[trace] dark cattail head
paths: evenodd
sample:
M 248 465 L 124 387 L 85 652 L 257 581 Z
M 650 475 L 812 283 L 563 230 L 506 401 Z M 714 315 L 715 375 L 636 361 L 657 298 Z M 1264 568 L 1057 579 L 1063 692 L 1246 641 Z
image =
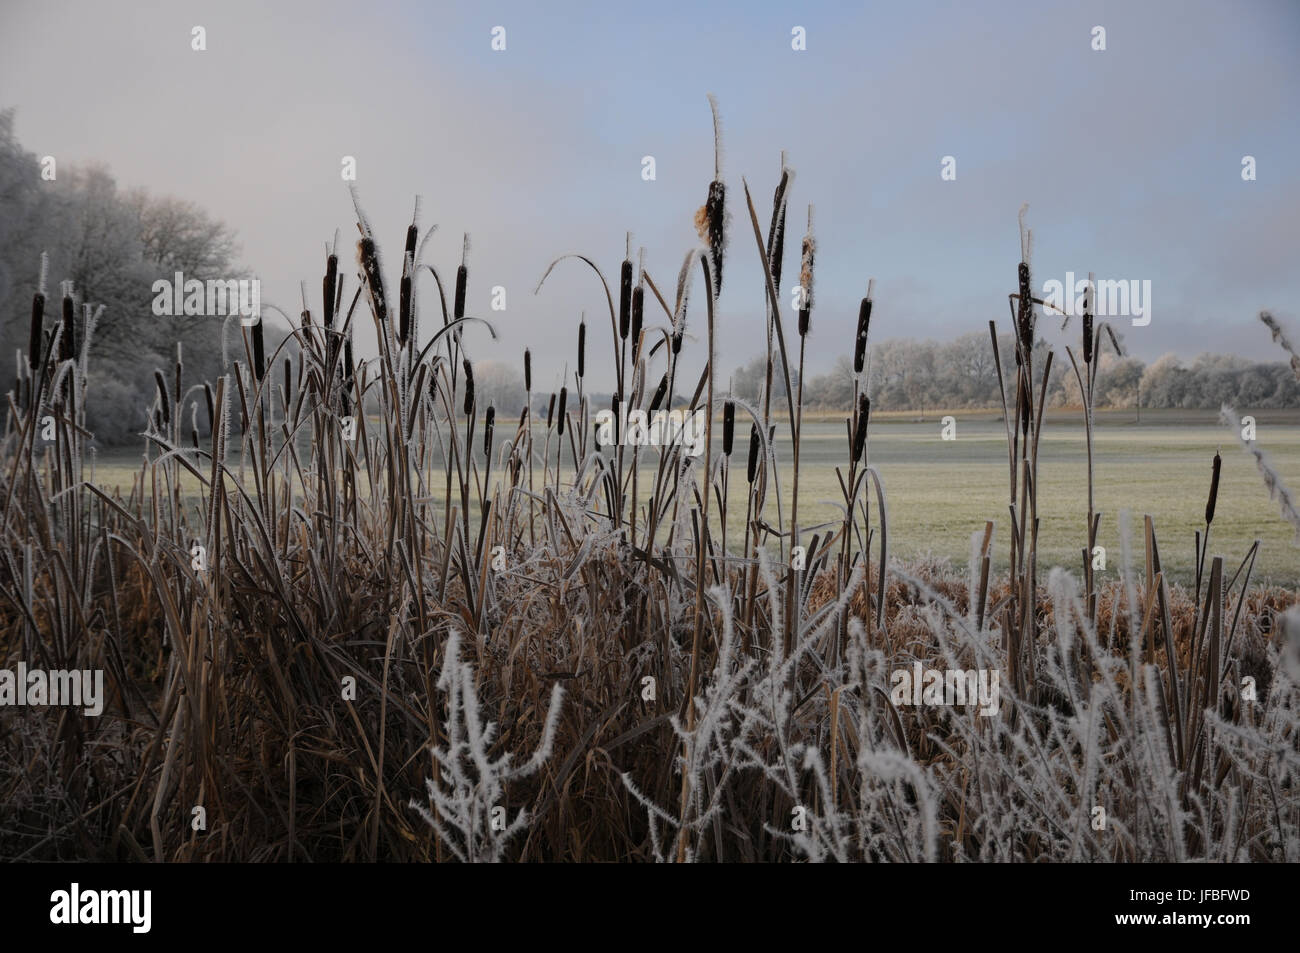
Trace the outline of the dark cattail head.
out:
M 872 308 L 872 300 L 869 296 L 861 299 L 855 338 L 855 344 L 853 364 L 855 374 L 860 374 L 864 368 L 869 325 Z
M 467 233 L 463 239 L 462 262 L 457 271 L 454 293 L 453 318 L 458 320 L 464 317 L 467 280 L 467 261 L 469 246 L 469 237 Z
M 484 447 L 484 458 L 490 461 L 493 433 L 495 418 L 495 407 L 489 404 L 485 416 Z
M 812 208 L 810 205 L 808 230 L 803 240 L 800 276 L 800 307 L 798 313 L 798 333 L 802 338 L 808 334 L 811 310 L 813 305 L 813 279 L 815 252 L 815 241 L 812 228 Z
M 585 377 L 585 359 L 586 329 L 585 320 L 580 323 L 578 334 L 578 350 L 577 373 L 579 378 Z
M 659 408 L 666 396 L 669 382 L 667 373 L 665 373 L 662 378 L 653 397 L 649 408 L 652 413 Z
M 1029 267 L 1026 261 L 1021 261 L 1018 266 L 1019 301 L 1018 316 L 1018 333 L 1023 348 L 1026 353 L 1032 348 L 1034 332 L 1033 321 L 1033 303 Z
M 552 428 L 553 424 L 555 406 L 556 402 L 556 396 L 554 392 L 552 392 L 549 399 L 547 413 L 547 421 L 546 421 L 548 430 Z
M 562 386 L 560 390 L 557 410 L 558 412 L 556 424 L 557 432 L 558 436 L 563 436 L 565 427 L 567 395 L 567 387 Z
M 531 392 L 532 388 L 532 377 L 531 354 L 529 349 L 525 349 L 524 356 L 524 366 L 525 388 L 527 392 Z
M 329 254 L 327 258 L 327 268 L 323 282 L 324 316 L 326 330 L 333 330 L 335 317 L 335 302 L 338 284 L 338 259 L 336 254 Z
M 365 236 L 358 243 L 360 263 L 370 291 L 377 318 L 381 324 L 387 322 L 387 308 L 376 244 L 371 237 Z
M 204 394 L 210 433 L 215 433 L 215 412 L 214 395 L 210 384 L 204 382 Z
M 399 283 L 399 314 L 398 341 L 399 347 L 405 347 L 410 337 L 412 316 L 412 296 L 413 280 L 408 266 L 413 259 L 407 257 L 407 265 Z
M 475 403 L 475 392 L 474 381 L 471 363 L 468 359 L 463 359 L 463 368 L 465 377 L 464 384 L 464 414 L 472 414 Z
M 406 233 L 405 250 L 405 254 L 413 266 L 417 247 L 417 242 L 418 230 L 417 225 L 413 222 L 408 228 Z
M 784 241 L 787 206 L 785 198 L 790 179 L 790 170 L 784 166 L 784 153 L 782 174 L 774 194 L 773 206 L 774 212 L 768 238 L 769 269 L 772 276 L 774 288 L 780 288 L 784 248 Z
M 633 342 L 634 359 L 639 352 L 641 335 L 643 324 L 644 302 L 644 289 L 639 285 L 632 291 L 631 308 L 631 327 L 630 331 Z
M 283 375 L 284 397 L 287 406 L 292 400 L 291 359 L 286 356 L 283 360 Z
M 726 235 L 725 224 L 725 187 L 721 179 L 715 179 L 710 185 L 706 203 L 698 209 L 695 218 L 695 225 L 700 238 L 709 250 L 711 263 L 711 277 L 715 296 L 720 292 Z
M 735 407 L 734 402 L 727 400 L 724 404 L 723 427 L 723 451 L 726 456 L 730 456 L 733 450 L 734 436 L 734 429 Z
M 870 401 L 867 394 L 863 393 L 859 396 L 856 425 L 854 430 L 852 451 L 854 461 L 860 460 L 865 447 L 868 428 Z
M 749 446 L 747 466 L 747 481 L 751 484 L 755 481 L 759 457 L 760 445 L 760 434 L 756 424 L 751 425 L 751 437 Z
M 1218 494 L 1221 470 L 1221 455 L 1216 451 L 1212 465 L 1212 479 L 1205 514 L 1207 529 L 1214 517 Z
M 616 445 L 621 439 L 621 429 L 620 418 L 621 398 L 619 394 L 615 393 L 612 398 L 612 412 L 615 441 Z
M 42 292 L 38 292 L 34 295 L 32 307 L 28 353 L 29 367 L 33 374 L 40 368 L 43 346 L 43 331 L 45 296 Z
M 1085 306 L 1083 318 L 1083 349 L 1085 364 L 1091 364 L 1094 356 L 1094 344 L 1093 291 L 1093 274 L 1089 273 L 1087 290 L 1085 296 Z
M 619 334 L 621 339 L 626 339 L 630 331 L 630 318 L 633 268 L 631 260 L 626 259 L 622 262 L 620 276 L 619 315 Z
M 265 357 L 264 324 L 260 319 L 252 327 L 254 359 L 254 369 L 257 383 L 260 383 L 265 373 L 266 362 Z
M 170 400 L 164 376 L 160 370 L 155 370 L 154 374 L 160 401 L 161 422 L 164 426 L 170 423 Z
M 59 360 L 63 361 L 75 358 L 75 311 L 73 298 L 66 291 L 62 301 L 62 318 L 59 354 Z

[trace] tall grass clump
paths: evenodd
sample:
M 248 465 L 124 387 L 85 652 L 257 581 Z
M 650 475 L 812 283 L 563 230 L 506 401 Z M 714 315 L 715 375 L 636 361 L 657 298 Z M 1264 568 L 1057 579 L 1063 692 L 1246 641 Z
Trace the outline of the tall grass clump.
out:
M 714 173 L 674 285 L 629 237 L 608 259 L 566 254 L 543 271 L 579 266 L 605 304 L 610 326 L 557 302 L 552 326 L 576 338 L 575 360 L 547 387 L 524 350 L 525 404 L 511 407 L 476 387 L 474 348 L 497 330 L 470 310 L 468 235 L 453 274 L 430 260 L 418 202 L 392 276 L 358 198 L 355 270 L 327 244 L 319 302 L 305 299 L 282 342 L 257 326 L 239 331 L 216 381 L 187 380 L 181 351 L 155 374 L 152 404 L 141 408 L 142 460 L 129 488 L 97 483 L 84 422 L 97 309 L 66 285 L 57 304 L 34 289 L 29 342 L 0 432 L 0 650 L 4 664 L 104 671 L 108 698 L 98 719 L 55 708 L 0 708 L 0 856 L 41 860 L 238 861 L 364 860 L 997 861 L 1300 861 L 1297 731 L 1300 690 L 1295 593 L 1251 585 L 1258 547 L 1223 555 L 1210 541 L 1232 487 L 1213 460 L 1194 587 L 1168 580 L 1154 523 L 1119 514 L 1123 550 L 1113 583 L 1089 570 L 1101 516 L 1094 507 L 1093 398 L 1102 333 L 1086 309 L 1081 355 L 1066 349 L 1084 394 L 1088 470 L 1078 476 L 1083 574 L 1038 564 L 1040 434 L 1053 353 L 1039 338 L 1025 225 L 1010 298 L 1015 365 L 994 351 L 1006 422 L 1008 507 L 973 538 L 971 565 L 957 569 L 890 560 L 890 501 L 872 451 L 871 333 L 876 281 L 867 279 L 850 341 L 811 293 L 817 249 L 811 219 L 800 247 L 798 308 L 779 293 L 794 173 L 783 157 L 765 229 L 747 180 L 725 187 L 716 103 Z M 828 524 L 800 523 L 803 362 L 812 349 L 851 349 L 854 380 L 837 475 L 841 512 Z M 736 226 L 752 235 L 761 273 L 766 368 L 757 400 L 741 399 L 716 372 L 718 300 Z M 612 411 L 698 410 L 706 422 L 702 453 L 692 456 L 681 439 L 596 441 L 593 370 L 609 370 Z M 998 704 L 918 705 L 896 691 L 896 675 L 916 667 L 997 675 Z M 378 347 L 371 357 L 354 348 L 355 329 L 370 322 Z M 1007 571 L 994 571 L 994 543 L 1008 551 Z

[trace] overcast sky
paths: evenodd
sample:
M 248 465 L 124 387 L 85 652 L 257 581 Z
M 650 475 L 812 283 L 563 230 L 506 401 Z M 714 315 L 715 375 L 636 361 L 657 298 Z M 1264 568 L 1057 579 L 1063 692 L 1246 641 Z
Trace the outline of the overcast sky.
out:
M 1300 236 L 1300 3 L 1230 2 L 798 4 L 792 3 L 388 3 L 98 2 L 0 1 L 0 108 L 17 107 L 16 132 L 27 150 L 68 163 L 104 162 L 120 183 L 193 200 L 238 230 L 242 262 L 262 278 L 263 295 L 296 314 L 303 279 L 318 311 L 325 242 L 340 228 L 350 268 L 357 231 L 340 159 L 355 155 L 359 191 L 395 281 L 404 231 L 417 193 L 439 272 L 454 276 L 464 231 L 471 235 L 469 311 L 495 321 L 501 342 L 466 335 L 476 358 L 514 361 L 531 345 L 542 386 L 557 384 L 584 309 L 602 349 L 609 333 L 604 294 L 586 268 L 567 262 L 537 297 L 532 291 L 551 259 L 568 251 L 590 254 L 615 282 L 628 229 L 658 284 L 669 294 L 714 170 L 708 92 L 720 100 L 732 232 L 719 316 L 720 366 L 727 372 L 762 348 L 762 281 L 740 182 L 748 179 L 765 229 L 783 148 L 795 173 L 786 275 L 793 276 L 808 203 L 815 204 L 819 255 L 809 366 L 821 371 L 851 347 L 852 325 L 869 276 L 878 281 L 872 336 L 952 337 L 1005 319 L 1019 253 L 1016 210 L 1029 202 L 1035 284 L 1074 273 L 1152 281 L 1152 323 L 1125 333 L 1138 357 L 1217 351 L 1279 359 L 1255 314 L 1268 307 L 1297 327 Z M 507 311 L 490 311 L 490 288 L 506 287 Z M 940 179 L 944 155 L 956 157 L 956 181 Z M 1256 157 L 1257 181 L 1242 181 L 1244 155 Z M 191 50 L 193 26 L 205 27 L 207 51 Z M 656 157 L 656 181 L 641 180 L 644 155 Z M 506 28 L 506 51 L 491 50 L 491 29 Z M 1106 28 L 1106 51 L 1092 50 L 1092 27 Z M 805 28 L 807 50 L 791 49 L 792 27 Z M 688 330 L 703 333 L 703 313 L 691 313 Z M 433 283 L 423 285 L 427 334 Z

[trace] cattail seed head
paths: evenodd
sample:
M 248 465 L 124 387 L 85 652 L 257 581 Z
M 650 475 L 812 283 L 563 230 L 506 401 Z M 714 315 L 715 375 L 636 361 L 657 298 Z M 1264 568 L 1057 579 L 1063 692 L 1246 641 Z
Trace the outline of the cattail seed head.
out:
M 524 368 L 525 386 L 526 392 L 531 392 L 532 388 L 532 377 L 531 354 L 529 349 L 525 349 L 524 356 Z
M 733 450 L 735 407 L 734 402 L 727 400 L 724 404 L 723 427 L 723 451 L 726 456 L 730 456 Z
M 747 469 L 747 482 L 753 484 L 756 478 L 760 447 L 760 435 L 756 423 L 751 426 L 751 435 L 748 454 Z
M 860 460 L 865 447 L 868 428 L 870 404 L 869 397 L 864 393 L 859 396 L 856 425 L 854 432 L 852 451 L 854 461 Z
M 612 412 L 615 441 L 616 445 L 621 439 L 621 428 L 620 419 L 621 397 L 617 393 L 612 396 Z
M 630 311 L 631 305 L 633 268 L 631 260 L 624 260 L 621 265 L 620 280 L 619 312 L 619 334 L 621 339 L 626 339 L 630 331 Z
M 872 305 L 872 300 L 869 296 L 861 299 L 855 339 L 854 361 L 853 365 L 855 374 L 860 374 L 865 364 L 866 349 Z
M 458 267 L 454 295 L 453 319 L 458 320 L 464 317 L 467 279 L 467 267 L 463 264 Z
M 34 295 L 32 308 L 28 355 L 28 362 L 30 370 L 35 374 L 41 364 L 45 297 L 43 293 L 38 292 Z
M 413 266 L 415 256 L 417 249 L 417 243 L 418 229 L 416 224 L 412 223 L 408 228 L 406 233 L 405 254 Z
M 565 427 L 567 394 L 567 387 L 562 386 L 559 393 L 558 410 L 556 425 L 558 435 L 563 436 Z
M 265 373 L 265 357 L 264 324 L 259 319 L 252 329 L 254 357 L 254 368 L 257 382 L 260 383 Z
M 785 226 L 787 207 L 785 196 L 790 180 L 790 170 L 784 167 L 784 158 L 782 174 L 774 194 L 774 213 L 769 232 L 768 241 L 769 268 L 773 279 L 773 286 L 780 289 L 784 248 Z
M 368 285 L 370 289 L 377 319 L 383 324 L 387 322 L 387 309 L 376 245 L 372 238 L 365 236 L 358 242 L 360 263 Z
M 475 394 L 474 381 L 472 367 L 468 359 L 463 359 L 463 368 L 465 377 L 464 384 L 464 404 L 463 409 L 465 414 L 472 414 L 475 403 Z
M 695 226 L 702 241 L 709 250 L 712 267 L 711 274 L 714 297 L 720 292 L 722 280 L 722 269 L 725 250 L 726 233 L 725 222 L 725 185 L 720 179 L 715 179 L 710 185 L 706 203 L 698 209 L 695 218 Z
M 644 300 L 644 289 L 639 285 L 632 291 L 631 308 L 631 336 L 633 341 L 634 353 L 634 359 L 639 352 L 641 335 L 643 324 Z
M 164 376 L 160 370 L 155 370 L 154 374 L 160 401 L 161 421 L 165 425 L 170 423 L 170 400 Z
M 1027 353 L 1033 346 L 1034 329 L 1033 324 L 1033 305 L 1029 266 L 1026 261 L 1021 261 L 1018 266 L 1019 299 L 1018 318 L 1018 332 L 1024 349 Z
M 412 276 L 407 272 L 401 277 L 399 287 L 399 312 L 398 343 L 400 347 L 406 347 L 410 336 L 412 312 Z
M 554 392 L 552 392 L 549 399 L 547 413 L 547 421 L 546 421 L 548 430 L 552 428 L 556 401 L 556 396 Z
M 75 358 L 75 312 L 73 298 L 66 293 L 62 300 L 62 333 L 60 337 L 59 360 L 63 361 Z
M 1214 517 L 1218 494 L 1221 470 L 1221 455 L 1216 451 L 1212 465 L 1212 479 L 1205 514 L 1207 529 Z
M 325 326 L 327 330 L 333 330 L 335 317 L 335 301 L 337 293 L 338 265 L 337 255 L 331 253 L 327 258 L 327 267 L 325 276 L 323 280 L 323 293 Z
M 204 392 L 208 423 L 209 423 L 209 432 L 215 432 L 215 414 L 214 395 L 210 384 L 205 382 L 204 387 Z
M 489 404 L 485 416 L 484 447 L 484 455 L 485 459 L 490 461 L 491 455 L 492 440 L 495 418 L 495 407 Z
M 585 358 L 586 328 L 585 321 L 580 322 L 578 334 L 578 350 L 577 373 L 579 378 L 585 377 Z
M 815 254 L 815 242 L 812 230 L 812 210 L 810 206 L 808 231 L 803 240 L 800 276 L 800 306 L 798 314 L 798 333 L 802 338 L 808 334 L 811 310 L 813 306 L 813 278 Z
M 666 396 L 668 387 L 668 376 L 666 372 L 662 378 L 653 397 L 649 408 L 652 413 L 659 408 Z

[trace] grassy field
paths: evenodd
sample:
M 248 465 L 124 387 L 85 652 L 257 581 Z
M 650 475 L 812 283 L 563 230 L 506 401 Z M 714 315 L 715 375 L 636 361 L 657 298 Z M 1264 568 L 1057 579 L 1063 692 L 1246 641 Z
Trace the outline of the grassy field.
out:
M 1142 518 L 1151 515 L 1164 543 L 1161 555 L 1177 581 L 1187 582 L 1193 570 L 1193 533 L 1204 526 L 1204 509 L 1214 452 L 1223 452 L 1223 472 L 1211 549 L 1236 567 L 1256 537 L 1262 541 L 1254 576 L 1260 582 L 1300 586 L 1300 548 L 1268 495 L 1253 462 L 1213 411 L 1147 411 L 1138 423 L 1132 411 L 1099 412 L 1095 421 L 1096 508 L 1103 514 L 1098 543 L 1107 549 L 1106 575 L 1113 575 L 1121 566 L 1121 513 L 1127 511 L 1139 560 Z M 940 439 L 940 413 L 879 415 L 873 418 L 869 452 L 885 483 L 890 516 L 890 552 L 900 560 L 934 556 L 964 567 L 969 562 L 971 533 L 982 532 L 987 519 L 996 521 L 995 569 L 1005 569 L 1008 522 L 1008 469 L 1004 426 L 999 415 L 987 412 L 957 413 L 957 437 L 952 442 Z M 1040 559 L 1044 566 L 1061 565 L 1079 571 L 1086 524 L 1086 448 L 1080 411 L 1050 411 L 1044 426 L 1040 468 Z M 846 459 L 844 423 L 833 417 L 805 417 L 799 522 L 809 533 L 820 523 L 839 519 L 839 482 L 833 470 Z M 1258 439 L 1290 487 L 1300 486 L 1300 410 L 1257 413 Z M 99 484 L 127 491 L 139 471 L 141 456 L 133 451 L 114 451 L 99 456 L 96 475 Z M 777 426 L 783 488 L 791 486 L 788 429 Z M 732 481 L 743 481 L 746 438 L 738 437 Z M 652 473 L 655 454 L 646 455 L 642 473 Z M 775 502 L 769 501 L 768 520 L 775 520 Z

